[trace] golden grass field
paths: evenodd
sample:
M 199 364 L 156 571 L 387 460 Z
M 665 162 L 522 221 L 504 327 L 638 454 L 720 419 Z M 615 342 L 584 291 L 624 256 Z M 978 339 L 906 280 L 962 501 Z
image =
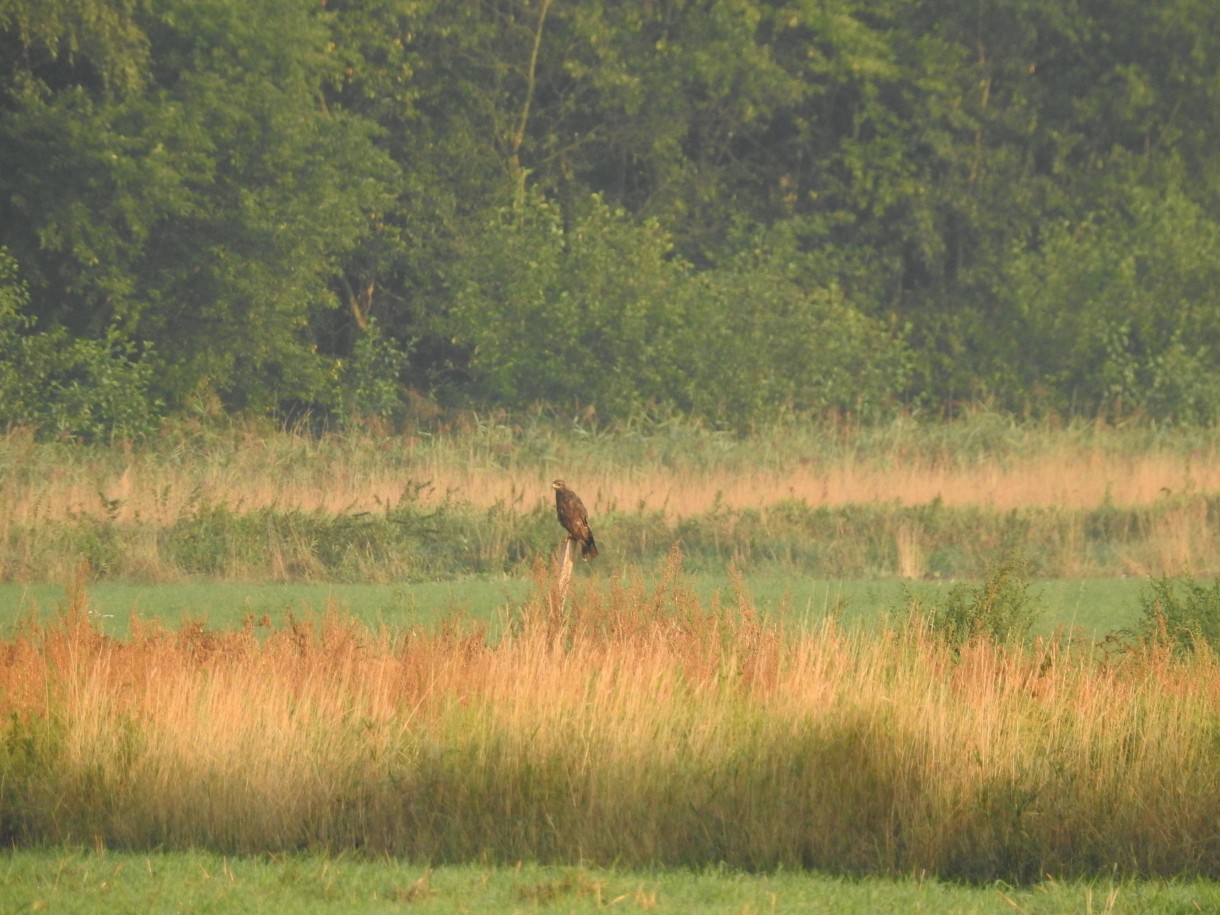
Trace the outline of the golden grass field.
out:
M 919 623 L 876 631 L 844 631 L 832 623 L 794 632 L 761 621 L 743 592 L 723 607 L 702 605 L 685 586 L 675 557 L 658 584 L 587 582 L 573 588 L 563 613 L 554 604 L 547 575 L 494 645 L 475 627 L 457 625 L 399 634 L 374 633 L 336 614 L 320 625 L 250 623 L 238 631 L 137 629 L 123 642 L 100 636 L 89 624 L 87 597 L 78 581 L 62 621 L 44 628 L 32 624 L 0 645 L 0 713 L 4 730 L 0 810 L 5 842 L 73 842 L 112 848 L 387 853 L 417 861 L 550 862 L 800 869 L 1017 882 L 1103 873 L 1142 876 L 1220 875 L 1220 774 L 1213 757 L 1220 734 L 1220 666 L 1208 652 L 1185 658 L 1152 644 L 1113 655 L 1059 641 L 1003 646 L 979 638 L 955 649 Z
M 321 440 L 291 432 L 239 434 L 199 444 L 186 437 L 172 448 L 119 449 L 83 460 L 66 451 L 30 462 L 27 471 L 0 479 L 0 503 L 10 519 L 29 522 L 87 516 L 166 523 L 201 503 L 245 511 L 269 507 L 331 513 L 374 511 L 408 496 L 427 506 L 457 500 L 476 506 L 529 510 L 551 501 L 550 480 L 561 476 L 579 491 L 591 512 L 658 510 L 671 520 L 702 515 L 716 508 L 758 508 L 789 499 L 817 507 L 862 504 L 980 506 L 1003 511 L 1040 506 L 1071 508 L 1148 505 L 1164 498 L 1220 491 L 1220 438 L 1182 444 L 1168 434 L 1149 444 L 1131 441 L 1120 432 L 1061 433 L 1038 429 L 1013 432 L 991 444 L 971 440 L 927 441 L 914 431 L 878 441 L 825 440 L 813 429 L 787 439 L 780 433 L 761 441 L 743 442 L 707 434 L 686 441 L 601 439 L 549 433 L 542 442 L 519 442 L 511 432 L 448 436 L 411 435 Z M 40 446 L 12 432 L 0 447 L 15 468 Z

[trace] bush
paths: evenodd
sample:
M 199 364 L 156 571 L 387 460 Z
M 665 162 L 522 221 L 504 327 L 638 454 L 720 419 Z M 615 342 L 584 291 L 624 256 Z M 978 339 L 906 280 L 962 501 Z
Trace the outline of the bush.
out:
M 1140 598 L 1142 615 L 1136 634 L 1146 640 L 1167 640 L 1179 652 L 1192 652 L 1204 645 L 1213 650 L 1220 649 L 1220 579 L 1214 579 L 1210 585 L 1201 584 L 1185 573 L 1175 576 L 1163 576 L 1150 579 L 1149 588 Z
M 351 358 L 341 363 L 334 399 L 337 417 L 345 427 L 364 420 L 376 420 L 394 422 L 402 418 L 405 407 L 400 388 L 400 379 L 409 355 L 370 317 L 367 329 L 356 341 Z
M 910 362 L 901 335 L 859 312 L 836 286 L 805 288 L 782 275 L 769 263 L 743 261 L 690 276 L 683 288 L 686 336 L 677 350 L 684 395 L 679 407 L 740 432 L 788 416 L 817 416 L 835 412 L 874 420 L 890 406 L 909 378 Z
M 145 435 L 155 430 L 161 405 L 149 394 L 153 373 L 147 354 L 112 328 L 102 340 L 71 338 L 61 327 L 37 333 L 25 312 L 29 296 L 18 275 L 16 261 L 0 248 L 0 426 L 30 425 L 45 437 L 108 441 Z
M 980 636 L 999 644 L 1014 644 L 1027 641 L 1034 623 L 1042 611 L 1040 598 L 1029 594 L 1030 564 L 1028 560 L 1006 557 L 988 565 L 982 584 L 976 588 L 963 584 L 956 585 L 949 591 L 944 603 L 926 610 L 919 599 L 911 599 L 910 605 L 915 616 L 926 621 L 930 628 L 948 644 L 958 647 Z
M 1082 408 L 1110 417 L 1145 416 L 1161 422 L 1207 425 L 1220 421 L 1220 386 L 1216 374 L 1220 332 L 1220 223 L 1180 193 L 1153 193 L 1136 188 L 1122 200 L 1077 223 L 1047 226 L 1040 246 L 1013 259 L 1008 268 L 1013 313 L 1021 316 L 1011 332 L 1014 363 L 1025 376 L 1030 401 L 1068 413 Z
M 483 233 L 461 266 L 463 282 L 451 320 L 458 340 L 471 349 L 470 366 L 478 391 L 492 401 L 515 408 L 543 402 L 565 407 L 593 406 L 607 415 L 630 416 L 648 399 L 660 400 L 674 385 L 673 360 L 667 349 L 683 316 L 673 302 L 685 267 L 666 257 L 672 245 L 656 223 L 637 224 L 593 196 L 570 228 L 560 207 L 534 194 L 522 206 L 505 209 Z

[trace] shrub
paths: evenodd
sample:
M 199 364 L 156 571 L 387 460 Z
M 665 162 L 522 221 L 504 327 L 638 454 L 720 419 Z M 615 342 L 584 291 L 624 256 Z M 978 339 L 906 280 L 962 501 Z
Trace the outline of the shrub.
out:
M 1185 652 L 1193 652 L 1204 645 L 1213 650 L 1220 648 L 1220 579 L 1214 579 L 1210 585 L 1203 584 L 1184 573 L 1176 576 L 1167 575 L 1150 579 L 1149 588 L 1140 598 L 1142 616 L 1136 633 L 1142 638 L 1153 640 L 1167 639 L 1175 649 Z
M 341 363 L 334 396 L 337 417 L 346 427 L 364 420 L 396 421 L 401 418 L 404 411 L 404 402 L 401 395 L 400 378 L 408 360 L 408 354 L 370 317 L 366 330 L 355 343 L 351 358 Z
M 1008 267 L 1014 312 L 1021 318 L 1011 337 L 1020 347 L 1011 354 L 1025 376 L 1032 400 L 1067 412 L 1083 407 L 1111 417 L 1143 415 L 1165 423 L 1209 425 L 1220 419 L 1220 384 L 1216 380 L 1220 299 L 1220 225 L 1200 207 L 1179 193 L 1154 193 L 1134 188 L 1126 198 L 1077 223 L 1047 226 L 1038 249 L 1015 257 Z
M 917 617 L 925 620 L 934 633 L 952 646 L 960 646 L 980 636 L 999 644 L 1014 644 L 1027 641 L 1033 624 L 1042 612 L 1040 597 L 1029 594 L 1031 565 L 1028 560 L 1007 556 L 988 565 L 982 584 L 976 587 L 964 584 L 955 585 L 948 593 L 944 602 L 925 611 L 919 599 L 910 600 L 912 610 Z
M 686 267 L 668 256 L 672 244 L 657 223 L 634 224 L 625 213 L 591 197 L 569 227 L 560 207 L 534 194 L 521 206 L 505 209 L 483 233 L 461 265 L 463 276 L 452 318 L 458 341 L 471 348 L 470 366 L 480 392 L 493 401 L 519 408 L 541 401 L 565 406 L 590 404 L 607 415 L 629 416 L 640 403 L 659 399 L 676 384 L 669 347 L 684 316 L 674 299 Z
M 108 441 L 145 435 L 155 430 L 161 405 L 149 394 L 153 371 L 145 350 L 124 339 L 117 329 L 110 329 L 103 340 L 72 338 L 60 327 L 36 333 L 25 311 L 29 296 L 18 275 L 16 261 L 0 248 L 0 426 L 30 425 L 45 437 Z

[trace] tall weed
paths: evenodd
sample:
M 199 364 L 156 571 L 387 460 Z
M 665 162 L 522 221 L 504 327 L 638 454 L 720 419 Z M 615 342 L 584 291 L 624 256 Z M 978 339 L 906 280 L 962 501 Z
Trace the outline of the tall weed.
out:
M 1028 560 L 1013 556 L 1006 556 L 989 563 L 981 585 L 957 584 L 950 589 L 942 602 L 926 607 L 917 599 L 910 600 L 912 615 L 926 624 L 932 632 L 952 646 L 959 648 L 967 642 L 980 637 L 1001 644 L 1018 644 L 1028 641 L 1040 613 L 1039 599 L 1029 593 L 1031 566 Z
M 1168 644 L 1180 651 L 1220 651 L 1220 577 L 1207 585 L 1184 572 L 1174 576 L 1151 577 L 1147 589 L 1140 597 L 1142 617 L 1135 634 L 1143 640 Z

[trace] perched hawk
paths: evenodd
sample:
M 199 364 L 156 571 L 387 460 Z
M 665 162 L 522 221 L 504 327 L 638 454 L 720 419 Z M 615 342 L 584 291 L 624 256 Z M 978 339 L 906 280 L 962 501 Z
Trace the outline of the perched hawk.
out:
M 568 533 L 571 540 L 580 543 L 582 550 L 582 559 L 596 558 L 598 552 L 594 537 L 589 527 L 587 511 L 580 498 L 561 480 L 556 480 L 551 484 L 556 494 L 556 505 L 558 520 Z

